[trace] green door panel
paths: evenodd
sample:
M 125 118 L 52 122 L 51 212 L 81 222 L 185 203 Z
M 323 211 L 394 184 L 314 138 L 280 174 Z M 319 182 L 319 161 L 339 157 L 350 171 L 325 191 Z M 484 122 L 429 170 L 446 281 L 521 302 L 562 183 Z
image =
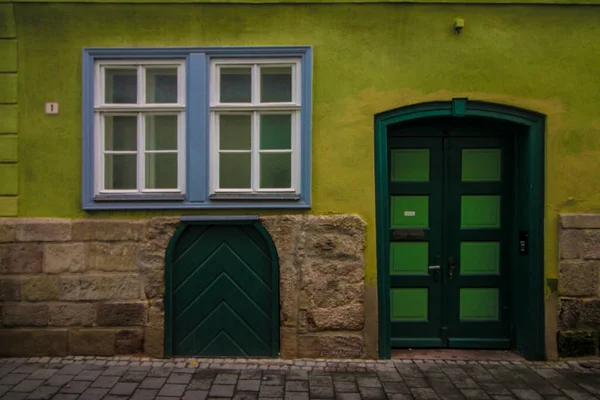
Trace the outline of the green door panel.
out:
M 390 244 L 390 274 L 416 275 L 427 275 L 428 273 L 429 247 L 427 242 L 395 242 Z
M 166 320 L 165 353 L 169 356 L 238 357 L 271 357 L 278 355 L 278 288 L 272 284 L 277 281 L 277 263 L 273 243 L 254 223 L 199 223 L 195 224 L 184 224 L 176 233 L 167 251 L 167 293 L 165 297 Z
M 392 130 L 388 131 L 389 240 L 388 245 L 389 267 L 390 336 L 392 347 L 433 347 L 504 348 L 510 345 L 510 314 L 507 290 L 510 282 L 510 267 L 514 213 L 512 190 L 514 174 L 512 164 L 513 142 L 491 127 L 471 126 L 445 119 L 446 126 L 415 127 L 415 136 L 410 136 L 410 127 L 397 134 Z

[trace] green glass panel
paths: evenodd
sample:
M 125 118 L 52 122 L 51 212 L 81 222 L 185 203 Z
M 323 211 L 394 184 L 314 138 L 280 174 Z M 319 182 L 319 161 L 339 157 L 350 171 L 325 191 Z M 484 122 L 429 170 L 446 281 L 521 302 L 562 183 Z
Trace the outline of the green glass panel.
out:
M 497 321 L 499 318 L 499 298 L 498 289 L 494 288 L 464 288 L 460 290 L 460 320 L 485 321 Z
M 500 207 L 501 201 L 500 196 L 461 196 L 461 228 L 469 229 L 492 228 L 500 228 L 500 215 L 501 217 Z
M 501 178 L 501 149 L 462 149 L 462 181 L 499 181 Z
M 146 150 L 177 150 L 177 123 L 178 117 L 175 115 L 147 115 L 145 120 L 146 138 Z
M 177 103 L 177 68 L 146 68 L 146 103 Z
M 131 68 L 112 68 L 106 69 L 105 78 L 105 102 L 108 104 L 133 104 L 137 103 L 137 69 Z
M 291 149 L 291 114 L 262 114 L 260 117 L 260 150 L 284 149 L 288 150 Z
M 220 150 L 251 150 L 251 115 L 225 114 L 219 115 L 220 145 Z
M 177 188 L 177 153 L 146 153 L 145 158 L 145 184 L 147 189 L 173 189 Z
M 430 157 L 428 149 L 397 149 L 391 151 L 391 181 L 415 181 L 424 182 L 429 181 L 430 177 L 429 162 Z
M 219 187 L 222 189 L 247 189 L 251 187 L 251 157 L 250 153 L 221 153 L 219 161 Z
M 262 153 L 260 156 L 260 189 L 282 189 L 291 188 L 291 153 L 285 153 L 281 154 L 275 153 Z
M 222 67 L 220 71 L 220 103 L 247 103 L 251 102 L 251 67 Z
M 391 289 L 391 317 L 392 321 L 428 321 L 428 288 L 403 288 L 401 289 Z
M 392 228 L 428 228 L 429 199 L 428 196 L 391 196 L 391 224 Z
M 137 186 L 137 154 L 105 154 L 105 189 L 110 190 L 135 190 Z
M 395 242 L 390 245 L 390 274 L 407 275 L 427 275 L 428 271 L 428 243 L 424 242 Z
M 260 68 L 261 73 L 261 102 L 265 103 L 280 102 L 292 102 L 292 67 L 266 67 L 264 66 Z
M 113 151 L 137 151 L 137 118 L 135 115 L 131 116 L 128 115 L 124 116 L 111 116 L 109 115 L 104 117 L 105 133 L 105 149 Z
M 462 242 L 460 246 L 460 271 L 461 275 L 499 275 L 499 270 L 500 244 L 497 242 Z

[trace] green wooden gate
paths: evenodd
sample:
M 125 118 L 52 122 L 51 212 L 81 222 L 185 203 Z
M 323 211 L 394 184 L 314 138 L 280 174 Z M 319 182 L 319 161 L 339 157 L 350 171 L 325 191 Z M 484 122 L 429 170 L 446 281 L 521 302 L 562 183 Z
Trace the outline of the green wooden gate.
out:
M 277 357 L 279 350 L 278 297 L 278 268 L 276 251 L 271 238 L 255 217 L 222 220 L 204 217 L 182 219 L 183 223 L 174 235 L 167 250 L 166 260 L 165 333 L 165 356 L 232 357 Z

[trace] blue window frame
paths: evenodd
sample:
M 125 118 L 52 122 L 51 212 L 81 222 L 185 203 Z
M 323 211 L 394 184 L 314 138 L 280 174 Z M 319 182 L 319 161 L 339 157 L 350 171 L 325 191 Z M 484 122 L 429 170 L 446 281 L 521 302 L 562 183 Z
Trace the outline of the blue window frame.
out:
M 312 54 L 310 47 L 208 47 L 204 48 L 92 48 L 83 50 L 82 161 L 82 205 L 85 210 L 108 209 L 193 209 L 216 208 L 311 208 L 311 114 Z M 172 139 L 165 139 L 171 131 Z

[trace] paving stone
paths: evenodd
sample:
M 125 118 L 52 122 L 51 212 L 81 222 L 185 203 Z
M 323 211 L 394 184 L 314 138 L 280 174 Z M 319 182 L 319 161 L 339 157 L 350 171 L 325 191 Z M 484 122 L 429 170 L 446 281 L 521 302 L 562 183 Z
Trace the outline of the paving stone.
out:
M 262 385 L 271 386 L 283 386 L 285 377 L 284 375 L 268 373 L 263 375 L 261 380 L 262 384 Z
M 564 390 L 563 390 L 567 396 L 571 398 L 573 400 L 589 400 L 596 399 L 596 397 L 590 394 L 580 390 L 574 390 L 566 389 Z
M 38 364 L 26 364 L 18 367 L 12 372 L 17 373 L 23 373 L 30 374 L 34 372 L 42 366 Z
M 285 391 L 288 392 L 308 392 L 309 390 L 309 384 L 308 380 L 304 380 L 306 381 L 290 381 L 286 382 L 285 387 Z
M 183 400 L 203 400 L 207 399 L 208 391 L 196 390 L 187 390 L 183 396 Z
M 80 373 L 85 367 L 85 365 L 77 364 L 68 364 L 70 365 L 66 365 L 57 372 L 57 374 L 62 375 L 76 375 Z
M 329 376 L 310 376 L 309 379 L 310 387 L 326 386 L 331 387 L 333 383 L 332 382 L 332 378 Z
M 284 390 L 283 386 L 263 385 L 265 384 L 263 384 L 260 389 L 259 394 L 259 398 L 283 398 L 284 394 Z M 213 396 L 213 390 L 212 389 L 208 395 Z M 218 385 L 214 385 L 213 388 Z
M 178 373 L 172 373 L 167 380 L 167 383 L 174 384 L 187 384 L 191 381 L 192 375 L 188 374 Z
M 134 392 L 138 385 L 138 383 L 124 382 L 119 382 L 111 389 L 110 394 L 119 395 L 130 395 Z
M 410 393 L 410 391 L 408 387 L 405 383 L 401 382 L 395 382 L 383 381 L 382 384 L 385 392 L 389 395 L 389 394 L 402 393 Z
M 124 375 L 127 371 L 129 367 L 121 366 L 111 366 L 103 372 L 102 376 L 116 376 L 120 377 Z
M 372 388 L 377 388 L 381 387 L 381 384 L 379 380 L 380 379 L 368 377 L 357 377 L 356 380 L 358 384 L 359 387 Z
M 460 389 L 461 392 L 467 400 L 489 400 L 490 398 L 488 394 L 484 391 L 480 389 Z
M 133 394 L 130 399 L 131 400 L 154 400 L 158 393 L 158 390 L 154 389 L 137 389 Z
M 149 371 L 148 376 L 151 377 L 167 377 L 173 372 L 173 368 L 155 367 L 154 367 Z
M 174 384 L 165 384 L 162 388 L 159 393 L 159 396 L 177 397 L 181 397 L 183 395 L 186 388 L 186 385 Z M 233 390 L 232 393 L 230 394 L 233 394 Z
M 60 375 L 56 374 L 46 381 L 45 385 L 54 386 L 63 386 L 67 383 L 71 381 L 73 379 L 73 375 Z
M 29 377 L 29 379 L 37 379 L 46 380 L 53 376 L 57 371 L 56 369 L 50 369 L 42 368 L 44 369 L 39 369 L 32 373 Z
M 394 382 L 401 380 L 400 374 L 395 371 L 379 371 L 378 374 L 379 380 L 383 382 L 385 381 L 389 381 Z
M 332 373 L 332 379 L 335 383 L 335 381 L 346 382 L 356 382 L 355 378 L 354 373 L 350 372 L 335 372 L 337 373 Z
M 360 393 L 362 397 L 363 400 L 377 400 L 384 399 L 387 397 L 386 396 L 382 388 L 368 387 L 360 387 Z
M 91 387 L 102 388 L 106 388 L 110 389 L 111 388 L 118 382 L 119 378 L 120 377 L 104 376 L 100 376 L 99 378 L 94 381 L 91 385 Z
M 361 397 L 359 393 L 340 393 L 336 394 L 336 400 L 361 400 Z M 412 396 L 410 399 L 406 399 L 408 400 L 412 400 Z M 405 400 L 403 399 L 397 399 L 400 400 Z
M 413 399 L 412 395 L 408 394 L 394 394 L 390 396 L 389 395 L 388 399 L 393 400 L 413 400 Z M 446 398 L 443 399 L 446 400 Z
M 309 396 L 308 392 L 288 392 L 286 391 L 284 399 L 287 400 L 309 400 Z
M 14 385 L 0 385 L 0 396 L 1 396 L 5 393 L 9 391 L 13 386 Z
M 293 370 L 286 373 L 286 380 L 308 380 L 308 373 L 307 371 L 297 370 Z M 240 379 L 242 379 L 241 376 Z
M 37 388 L 32 392 L 32 393 L 27 396 L 28 399 L 39 400 L 44 400 L 51 399 L 60 389 L 60 387 L 52 386 L 41 386 Z
M 0 378 L 0 385 L 15 385 L 19 383 L 23 380 L 28 377 L 28 374 L 22 374 L 10 373 L 2 378 L 1 380 Z
M 424 378 L 406 377 L 407 378 L 403 378 L 404 383 L 410 388 L 426 388 L 430 387 L 430 386 L 429 382 L 425 379 Z
M 514 389 L 516 390 L 512 390 L 513 394 L 520 400 L 543 400 L 542 396 L 531 389 Z
M 101 388 L 88 388 L 81 394 L 80 399 L 83 400 L 99 400 L 101 399 L 108 393 L 109 389 Z
M 258 391 L 260 388 L 261 381 L 258 379 L 241 379 L 237 381 L 237 386 L 236 390 L 239 391 Z
M 82 371 L 72 379 L 76 381 L 78 380 L 87 381 L 93 381 L 97 379 L 102 373 L 102 371 L 98 370 L 87 370 L 87 369 Z
M 64 385 L 60 392 L 62 393 L 73 394 L 80 394 L 82 393 L 90 386 L 91 382 L 85 381 L 72 381 Z
M 12 391 L 17 392 L 31 392 L 33 391 L 43 383 L 44 383 L 44 380 L 37 380 L 25 379 L 15 386 L 12 390 Z
M 218 374 L 215 378 L 214 382 L 215 384 L 228 385 L 235 385 L 238 379 L 238 375 L 236 374 Z
M 7 392 L 2 398 L 2 400 L 18 400 L 25 399 L 28 395 L 28 393 L 18 392 Z
M 212 385 L 213 380 L 211 379 L 199 379 L 195 377 L 195 374 L 188 385 L 188 389 L 191 390 L 209 390 Z M 258 380 L 259 384 L 260 386 L 260 380 Z M 145 379 L 149 379 L 151 378 L 147 378 Z
M 146 371 L 128 371 L 120 378 L 120 382 L 140 382 L 146 377 L 147 373 Z

